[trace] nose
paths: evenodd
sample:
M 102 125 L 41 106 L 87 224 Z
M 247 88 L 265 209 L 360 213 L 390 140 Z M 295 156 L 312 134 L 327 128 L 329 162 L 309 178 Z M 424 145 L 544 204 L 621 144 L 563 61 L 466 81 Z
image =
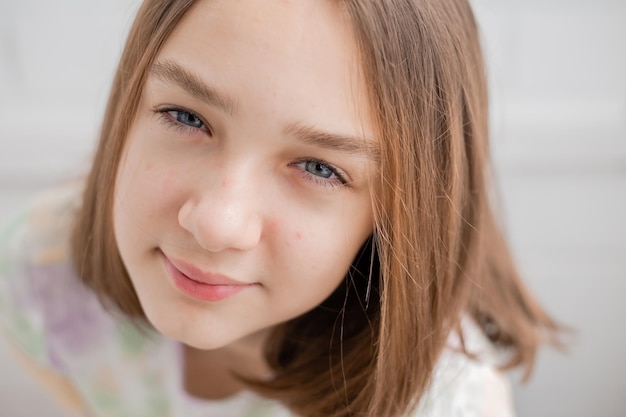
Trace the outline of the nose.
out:
M 178 219 L 180 226 L 190 232 L 200 246 L 210 252 L 218 252 L 230 249 L 243 251 L 253 249 L 259 242 L 262 230 L 262 218 L 259 201 L 255 201 L 254 192 L 249 187 L 237 186 L 233 182 L 219 181 L 213 186 L 209 186 L 187 199 L 181 207 L 178 213 Z

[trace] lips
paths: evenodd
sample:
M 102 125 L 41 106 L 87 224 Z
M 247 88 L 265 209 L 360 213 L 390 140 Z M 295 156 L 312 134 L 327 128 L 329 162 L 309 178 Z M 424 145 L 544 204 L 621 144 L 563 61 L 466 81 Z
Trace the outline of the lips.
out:
M 179 290 L 192 298 L 204 301 L 219 301 L 235 295 L 242 291 L 257 285 L 256 283 L 244 283 L 223 275 L 210 273 L 203 271 L 192 265 L 183 261 L 171 258 L 163 254 L 163 260 L 168 277 Z

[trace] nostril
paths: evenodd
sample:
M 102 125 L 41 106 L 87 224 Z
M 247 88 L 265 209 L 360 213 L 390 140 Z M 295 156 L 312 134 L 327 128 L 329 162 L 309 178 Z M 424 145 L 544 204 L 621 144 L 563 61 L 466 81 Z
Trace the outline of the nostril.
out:
M 229 249 L 244 250 L 249 250 L 255 247 L 260 239 L 262 220 L 257 207 L 239 198 L 232 198 L 232 195 L 221 194 L 213 192 L 198 200 L 190 198 L 181 205 L 178 210 L 178 224 L 201 247 L 211 252 L 218 252 Z
M 193 223 L 191 218 L 193 211 L 194 203 L 188 199 L 180 208 L 178 212 L 178 222 L 181 227 L 190 232 L 192 232 L 192 225 Z

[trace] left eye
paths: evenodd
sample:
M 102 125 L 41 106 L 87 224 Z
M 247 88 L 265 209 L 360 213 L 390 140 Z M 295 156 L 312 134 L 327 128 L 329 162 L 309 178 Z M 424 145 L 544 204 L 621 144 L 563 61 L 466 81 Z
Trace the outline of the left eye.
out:
M 328 179 L 332 177 L 335 173 L 333 169 L 322 163 L 318 161 L 305 161 L 304 164 L 304 169 L 313 175 L 323 178 Z
M 294 163 L 293 166 L 297 167 L 307 180 L 312 181 L 314 184 L 327 187 L 335 187 L 345 185 L 348 183 L 344 173 L 338 168 L 321 160 L 315 159 L 306 159 Z

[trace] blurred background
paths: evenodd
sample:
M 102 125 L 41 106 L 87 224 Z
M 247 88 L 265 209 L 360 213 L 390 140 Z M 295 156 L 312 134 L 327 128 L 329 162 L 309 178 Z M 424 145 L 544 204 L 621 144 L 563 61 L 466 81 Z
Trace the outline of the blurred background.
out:
M 622 417 L 626 415 L 626 328 L 626 209 L 626 0 L 476 0 L 472 1 L 481 27 L 490 81 L 492 105 L 491 119 L 493 152 L 500 191 L 503 219 L 523 275 L 538 298 L 560 321 L 574 328 L 567 353 L 542 350 L 531 382 L 522 386 L 520 374 L 512 374 L 518 417 Z M 77 0 L 1 0 L 0 5 L 0 223 L 4 223 L 38 191 L 60 181 L 82 174 L 87 168 L 117 59 L 139 0 L 111 0 L 104 2 Z M 0 342 L 0 408 L 4 417 L 40 416 L 61 417 L 53 404 L 6 356 L 5 348 Z

